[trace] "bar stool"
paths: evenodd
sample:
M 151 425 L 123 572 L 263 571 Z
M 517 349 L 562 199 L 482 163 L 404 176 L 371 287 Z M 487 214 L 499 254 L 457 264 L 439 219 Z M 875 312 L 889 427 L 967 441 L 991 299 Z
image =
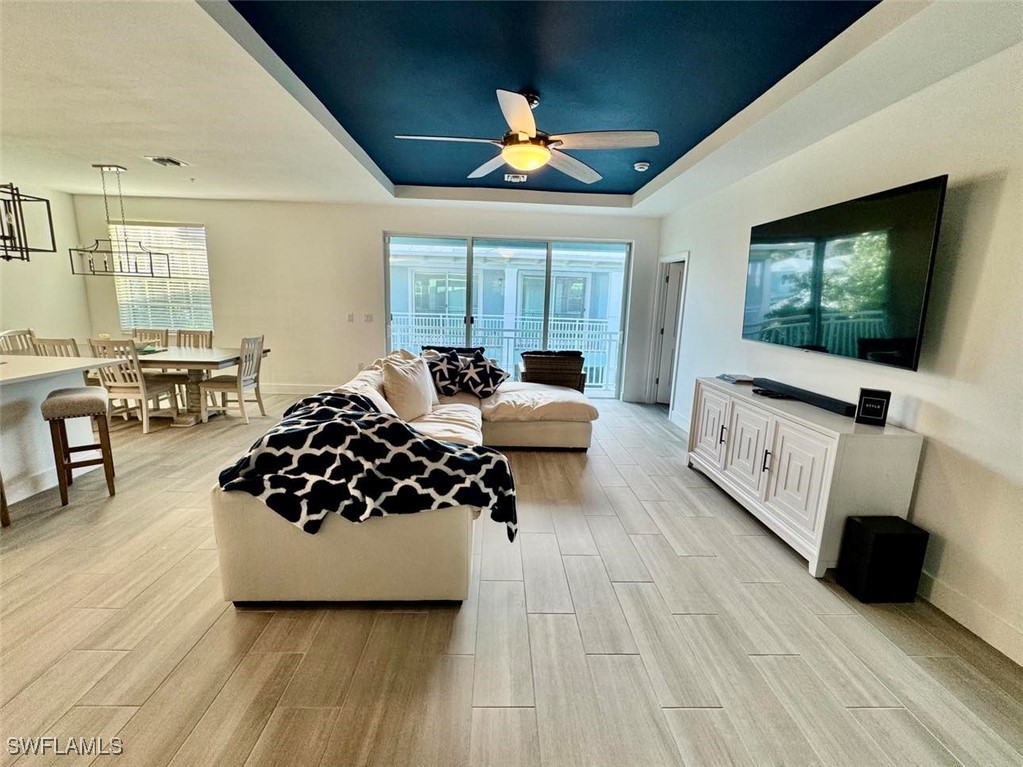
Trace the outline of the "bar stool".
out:
M 108 427 L 109 395 L 103 387 L 77 387 L 54 390 L 41 404 L 42 416 L 50 426 L 62 506 L 68 505 L 68 487 L 73 481 L 72 470 L 81 467 L 103 464 L 109 495 L 114 496 L 114 469 Z M 68 418 L 89 417 L 95 422 L 99 435 L 100 443 L 78 446 L 69 446 L 65 422 Z M 71 458 L 71 453 L 99 449 L 103 457 L 73 462 Z
M 3 482 L 2 474 L 0 474 L 0 526 L 7 527 L 11 524 L 7 499 Z

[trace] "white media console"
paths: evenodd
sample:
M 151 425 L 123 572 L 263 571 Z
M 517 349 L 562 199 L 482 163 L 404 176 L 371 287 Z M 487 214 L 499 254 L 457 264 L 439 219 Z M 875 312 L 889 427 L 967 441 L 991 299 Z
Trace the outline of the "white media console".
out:
M 810 573 L 819 578 L 837 562 L 846 517 L 860 515 L 891 515 L 906 518 L 913 492 L 923 437 L 892 425 L 881 427 L 856 424 L 854 420 L 798 401 L 766 398 L 752 393 L 750 385 L 732 384 L 713 378 L 699 378 L 696 383 L 688 453 L 689 465 L 699 469 L 809 561 Z

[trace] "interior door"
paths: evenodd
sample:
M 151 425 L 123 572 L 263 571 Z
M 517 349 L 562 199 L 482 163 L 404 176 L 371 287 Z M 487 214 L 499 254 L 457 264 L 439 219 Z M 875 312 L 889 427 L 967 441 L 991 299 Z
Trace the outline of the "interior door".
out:
M 721 465 L 724 452 L 725 440 L 726 416 L 729 398 L 725 395 L 703 386 L 699 386 L 697 395 L 696 422 L 693 426 L 695 437 L 692 450 L 717 466 Z
M 765 475 L 763 458 L 771 420 L 765 412 L 739 401 L 733 401 L 726 430 L 726 442 L 724 464 L 724 472 L 732 481 L 753 493 L 757 498 L 761 497 Z
M 665 291 L 665 297 L 659 331 L 660 339 L 660 356 L 656 384 L 656 403 L 670 404 L 673 380 L 674 365 L 677 345 L 678 320 L 681 309 L 683 279 L 686 262 L 668 263 Z
M 788 522 L 792 529 L 802 534 L 809 540 L 814 540 L 817 524 L 823 512 L 822 486 L 830 454 L 834 448 L 833 441 L 813 431 L 788 423 L 776 420 L 769 453 L 765 456 L 768 475 L 765 503 L 774 514 Z

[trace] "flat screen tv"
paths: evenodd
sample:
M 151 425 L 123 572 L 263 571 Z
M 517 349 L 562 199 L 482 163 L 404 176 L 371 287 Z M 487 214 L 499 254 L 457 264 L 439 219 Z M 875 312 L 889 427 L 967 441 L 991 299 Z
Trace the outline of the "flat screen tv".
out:
M 945 175 L 756 226 L 751 231 L 742 338 L 917 370 L 927 301 L 947 181 Z

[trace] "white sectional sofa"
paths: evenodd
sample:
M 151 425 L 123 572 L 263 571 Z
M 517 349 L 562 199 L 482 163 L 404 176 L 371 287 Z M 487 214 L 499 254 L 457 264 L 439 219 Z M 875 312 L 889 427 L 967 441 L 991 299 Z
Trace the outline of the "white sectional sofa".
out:
M 472 552 L 472 523 L 480 510 L 463 506 L 416 514 L 373 518 L 356 525 L 331 513 L 315 535 L 305 533 L 244 492 L 226 492 L 215 486 L 210 495 L 225 598 L 235 602 L 291 601 L 385 601 L 464 600 L 468 593 Z M 492 397 L 482 400 L 468 393 L 438 398 L 431 412 L 409 424 L 430 438 L 470 445 L 484 444 L 497 447 L 587 449 L 590 445 L 591 423 L 600 414 L 583 394 L 568 388 L 506 381 Z M 364 395 L 379 404 L 385 402 L 381 359 L 337 390 Z M 498 524 L 486 519 L 480 524 Z

